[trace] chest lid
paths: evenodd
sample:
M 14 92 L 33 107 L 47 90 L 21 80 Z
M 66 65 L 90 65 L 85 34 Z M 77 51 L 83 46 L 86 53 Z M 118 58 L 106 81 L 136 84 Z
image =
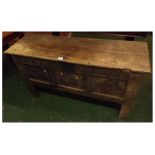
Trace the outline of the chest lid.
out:
M 27 57 L 38 58 L 56 61 L 61 61 L 78 64 L 96 66 L 102 67 L 122 69 L 126 68 L 136 72 L 141 72 L 150 73 L 151 71 L 149 57 L 148 47 L 146 42 L 134 41 L 109 40 L 103 39 L 80 38 L 74 37 L 67 38 L 65 37 L 55 37 L 49 34 L 36 34 L 26 35 L 7 50 L 4 52 L 7 54 L 23 56 Z

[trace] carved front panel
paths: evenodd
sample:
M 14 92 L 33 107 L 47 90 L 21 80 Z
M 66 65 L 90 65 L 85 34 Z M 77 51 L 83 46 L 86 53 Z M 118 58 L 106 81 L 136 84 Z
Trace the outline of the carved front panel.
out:
M 24 70 L 26 73 L 28 79 L 33 82 L 36 82 L 44 84 L 48 84 L 52 83 L 52 79 L 49 77 L 49 73 L 47 68 L 40 66 L 27 64 L 23 64 Z
M 92 76 L 90 79 L 91 89 L 92 93 L 96 94 L 97 95 L 110 95 L 120 97 L 124 97 L 125 93 L 126 86 L 126 82 L 124 81 L 111 78 L 107 78 L 102 76 Z
M 56 71 L 55 73 L 56 83 L 58 87 L 61 87 L 67 89 L 71 89 L 77 91 L 84 91 L 84 78 L 82 74 L 75 73 L 69 72 L 60 71 Z

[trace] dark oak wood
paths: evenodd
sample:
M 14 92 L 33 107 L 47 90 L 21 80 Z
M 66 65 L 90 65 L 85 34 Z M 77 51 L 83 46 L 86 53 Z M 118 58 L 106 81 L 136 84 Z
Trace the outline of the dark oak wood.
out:
M 15 58 L 17 57 L 12 56 L 12 58 L 14 61 L 17 67 L 19 72 L 20 72 L 20 74 L 24 80 L 27 86 L 31 93 L 34 97 L 39 97 L 39 93 L 37 92 L 35 88 L 30 82 L 28 79 L 26 72 L 24 68 L 24 65 L 19 62 L 21 61 L 17 61 L 19 60 Z
M 68 92 L 91 97 L 115 102 L 121 104 L 121 108 L 119 116 L 121 118 L 127 117 L 132 106 L 133 102 L 132 102 L 135 97 L 138 90 L 139 82 L 144 72 L 145 73 L 150 73 L 150 68 L 148 56 L 147 44 L 144 42 L 137 42 L 117 41 L 90 39 L 76 38 L 54 37 L 47 35 L 40 35 L 42 34 L 34 35 L 35 34 L 26 36 L 6 51 L 5 53 L 10 55 L 13 59 L 17 66 L 28 87 L 34 96 L 38 96 L 38 93 L 35 89 L 35 85 Z
M 122 104 L 119 116 L 119 118 L 123 118 L 127 117 L 132 107 L 134 102 L 133 101 L 136 96 L 136 95 L 138 91 L 140 82 L 142 78 L 142 75 L 140 74 L 135 73 L 135 74 L 130 73 L 128 83 L 125 94 L 124 103 L 125 104 Z

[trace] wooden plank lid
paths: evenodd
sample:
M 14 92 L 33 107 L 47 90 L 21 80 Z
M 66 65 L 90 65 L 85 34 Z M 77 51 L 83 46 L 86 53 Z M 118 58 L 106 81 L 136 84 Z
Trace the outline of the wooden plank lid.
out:
M 37 58 L 52 60 L 69 62 L 77 64 L 89 65 L 102 67 L 123 69 L 126 68 L 136 72 L 141 72 L 150 73 L 151 71 L 149 57 L 148 47 L 146 42 L 134 41 L 109 40 L 102 39 L 80 38 L 72 37 L 68 38 L 64 37 L 55 37 L 49 34 L 33 34 L 24 36 L 24 37 L 8 49 L 5 53 L 8 54 Z

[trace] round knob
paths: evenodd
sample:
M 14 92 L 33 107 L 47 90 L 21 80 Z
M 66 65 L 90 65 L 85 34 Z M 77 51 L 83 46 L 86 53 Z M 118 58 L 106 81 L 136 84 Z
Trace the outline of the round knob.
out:
M 60 75 L 62 76 L 63 74 L 61 71 Z
M 43 72 L 46 73 L 46 69 L 45 68 Z
M 74 77 L 78 80 L 78 76 Z

